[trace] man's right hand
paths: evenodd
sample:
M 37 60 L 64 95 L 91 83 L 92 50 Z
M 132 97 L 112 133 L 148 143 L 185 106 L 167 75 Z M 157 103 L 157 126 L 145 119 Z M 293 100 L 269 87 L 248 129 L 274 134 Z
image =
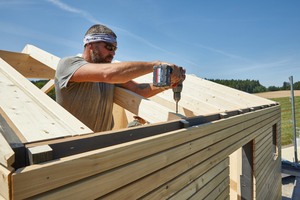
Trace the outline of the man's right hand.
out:
M 173 73 L 171 75 L 171 81 L 172 85 L 176 85 L 177 87 L 177 84 L 181 81 L 183 82 L 185 79 L 185 74 L 186 70 L 184 68 L 180 67 L 179 67 L 176 65 L 169 63 L 163 63 L 161 64 L 165 64 L 173 66 Z

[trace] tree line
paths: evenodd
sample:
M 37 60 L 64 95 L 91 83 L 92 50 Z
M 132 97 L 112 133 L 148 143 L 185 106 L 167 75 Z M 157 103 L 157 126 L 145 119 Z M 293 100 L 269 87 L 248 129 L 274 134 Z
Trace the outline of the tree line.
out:
M 289 82 L 283 82 L 283 83 L 282 87 L 270 86 L 267 88 L 264 86 L 260 84 L 258 80 L 248 80 L 250 79 L 242 80 L 238 80 L 230 79 L 232 80 L 218 79 L 205 79 L 219 84 L 220 84 L 234 88 L 245 92 L 252 93 L 256 93 L 272 91 L 289 90 L 291 89 L 290 84 Z M 35 80 L 37 81 L 32 80 L 31 82 L 39 88 L 41 88 L 50 80 Z M 54 100 L 56 100 L 55 93 L 55 89 L 53 88 L 54 89 L 50 90 L 47 94 Z M 300 90 L 300 81 L 294 83 L 293 88 L 295 90 Z
M 248 80 L 250 79 L 242 80 L 238 80 L 230 79 L 232 80 L 218 79 L 205 79 L 211 81 L 224 85 L 246 92 L 251 93 L 258 93 L 272 91 L 291 90 L 291 86 L 289 82 L 283 82 L 283 85 L 280 87 L 273 86 L 269 86 L 268 88 L 260 84 L 258 80 Z M 296 90 L 300 90 L 300 81 L 293 83 L 293 89 Z

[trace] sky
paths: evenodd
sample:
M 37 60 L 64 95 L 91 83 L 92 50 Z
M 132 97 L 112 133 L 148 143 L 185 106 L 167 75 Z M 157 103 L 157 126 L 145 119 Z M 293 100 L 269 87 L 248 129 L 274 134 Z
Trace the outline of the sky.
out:
M 8 51 L 21 52 L 28 43 L 61 58 L 78 54 L 83 52 L 83 38 L 87 30 L 94 24 L 102 24 L 108 26 L 117 34 L 118 48 L 114 59 L 121 61 L 151 61 L 158 60 L 172 63 L 185 68 L 187 74 L 193 74 L 200 78 L 215 79 L 259 80 L 260 84 L 266 87 L 272 86 L 281 87 L 284 82 L 289 82 L 289 77 L 293 76 L 294 83 L 300 81 L 300 0 L 285 0 L 216 0 L 212 1 L 194 0 L 106 0 L 90 1 L 68 0 L 0 0 L 0 49 Z

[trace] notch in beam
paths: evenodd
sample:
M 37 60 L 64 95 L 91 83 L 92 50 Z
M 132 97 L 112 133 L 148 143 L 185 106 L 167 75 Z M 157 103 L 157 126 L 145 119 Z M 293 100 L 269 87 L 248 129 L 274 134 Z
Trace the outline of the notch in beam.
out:
M 52 148 L 48 145 L 40 145 L 42 146 L 29 147 L 27 148 L 28 152 L 29 163 L 30 165 L 35 164 L 36 164 L 52 160 L 53 156 L 53 152 Z

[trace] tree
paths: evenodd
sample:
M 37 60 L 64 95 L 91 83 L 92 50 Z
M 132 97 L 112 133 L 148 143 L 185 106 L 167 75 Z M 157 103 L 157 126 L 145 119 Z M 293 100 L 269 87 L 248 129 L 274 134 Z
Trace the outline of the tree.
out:
M 300 90 L 300 81 L 297 82 L 293 84 L 293 89 L 296 90 Z
M 269 86 L 268 89 L 268 91 L 279 91 L 281 89 L 279 87 L 273 86 Z
M 282 85 L 281 90 L 290 90 L 291 88 L 290 87 L 290 83 L 288 82 L 283 82 L 283 87 Z
M 254 93 L 266 92 L 267 90 L 267 88 L 261 85 L 260 86 L 256 86 L 253 90 L 253 94 Z

